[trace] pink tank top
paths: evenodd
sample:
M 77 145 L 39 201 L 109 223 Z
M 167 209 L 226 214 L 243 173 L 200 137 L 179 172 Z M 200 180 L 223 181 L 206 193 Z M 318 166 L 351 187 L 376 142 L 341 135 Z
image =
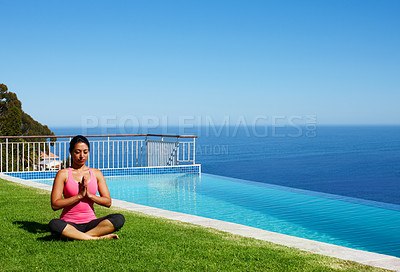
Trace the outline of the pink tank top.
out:
M 85 198 L 70 206 L 65 207 L 62 212 L 60 218 L 68 222 L 79 224 L 87 223 L 92 220 L 97 219 L 94 212 L 93 201 L 87 198 Z M 79 183 L 74 180 L 72 174 L 72 169 L 68 167 L 68 179 L 64 187 L 63 194 L 65 198 L 71 197 L 77 195 L 79 192 Z M 97 180 L 94 175 L 92 169 L 89 168 L 90 176 L 90 180 L 88 183 L 89 192 L 96 195 L 98 188 Z

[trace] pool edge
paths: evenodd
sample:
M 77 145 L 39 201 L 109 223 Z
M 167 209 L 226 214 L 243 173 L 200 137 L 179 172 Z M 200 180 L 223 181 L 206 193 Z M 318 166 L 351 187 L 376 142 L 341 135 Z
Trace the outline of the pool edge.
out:
M 372 266 L 391 270 L 400 271 L 400 258 L 382 254 L 353 249 L 345 247 L 307 239 L 291 236 L 247 226 L 234 223 L 192 215 L 136 204 L 129 202 L 116 199 L 113 199 L 113 206 L 150 215 L 193 224 L 215 229 L 247 237 L 253 238 L 303 250 L 314 253 L 337 258 L 356 262 Z M 51 191 L 52 186 L 5 175 L 0 173 L 0 178 L 13 182 L 40 189 Z

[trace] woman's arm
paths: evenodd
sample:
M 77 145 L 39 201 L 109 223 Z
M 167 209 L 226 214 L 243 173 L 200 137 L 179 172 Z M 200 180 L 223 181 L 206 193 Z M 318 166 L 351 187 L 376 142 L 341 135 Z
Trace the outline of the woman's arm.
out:
M 87 197 L 89 198 L 97 204 L 100 205 L 107 207 L 110 207 L 112 203 L 111 197 L 104 177 L 101 171 L 97 169 L 92 169 L 98 183 L 98 189 L 100 196 L 94 195 L 89 192 L 89 190 L 87 190 Z
M 64 169 L 59 171 L 58 172 L 54 180 L 51 195 L 51 206 L 53 210 L 58 210 L 65 207 L 73 204 L 79 201 L 83 198 L 86 193 L 86 190 L 80 190 L 82 191 L 78 194 L 74 196 L 67 198 L 64 199 L 62 196 L 64 188 L 65 182 L 68 178 L 68 170 Z

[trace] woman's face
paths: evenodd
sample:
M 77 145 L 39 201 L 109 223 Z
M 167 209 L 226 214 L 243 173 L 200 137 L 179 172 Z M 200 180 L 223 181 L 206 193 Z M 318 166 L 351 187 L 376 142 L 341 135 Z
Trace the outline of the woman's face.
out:
M 75 144 L 75 145 L 71 155 L 72 156 L 72 160 L 74 164 L 82 165 L 85 164 L 88 158 L 89 154 L 89 150 L 88 146 L 84 143 L 83 142 L 79 142 Z

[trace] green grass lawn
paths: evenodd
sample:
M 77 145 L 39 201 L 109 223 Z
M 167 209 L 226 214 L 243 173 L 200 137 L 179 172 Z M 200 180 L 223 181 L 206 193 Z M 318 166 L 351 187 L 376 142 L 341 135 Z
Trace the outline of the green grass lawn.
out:
M 124 214 L 126 218 L 125 226 L 119 231 L 120 240 L 76 241 L 60 241 L 51 236 L 47 224 L 53 218 L 59 217 L 60 213 L 52 211 L 50 204 L 50 192 L 24 186 L 0 179 L 0 271 L 190 271 L 385 271 L 379 269 L 351 262 L 310 253 L 254 239 L 239 236 L 215 230 L 175 221 L 157 218 L 116 208 L 109 209 L 97 206 L 96 211 L 98 217 L 113 212 L 119 212 Z

